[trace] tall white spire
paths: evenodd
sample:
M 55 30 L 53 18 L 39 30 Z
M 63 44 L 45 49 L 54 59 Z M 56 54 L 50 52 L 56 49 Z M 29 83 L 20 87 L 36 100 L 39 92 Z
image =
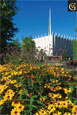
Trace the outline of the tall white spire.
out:
M 51 7 L 49 10 L 49 33 L 47 34 L 51 35 Z

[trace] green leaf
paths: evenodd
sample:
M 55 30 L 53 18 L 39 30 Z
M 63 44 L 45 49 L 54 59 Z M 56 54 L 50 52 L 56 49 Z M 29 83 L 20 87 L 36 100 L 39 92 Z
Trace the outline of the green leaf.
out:
M 26 101 L 30 101 L 30 99 L 25 99 Z
M 2 110 L 3 106 L 0 106 L 0 112 Z
M 77 105 L 77 100 L 76 101 L 75 99 L 74 104 Z
M 35 96 L 31 96 L 34 98 L 37 98 L 36 94 Z
M 26 91 L 25 95 L 28 96 L 29 95 L 28 91 L 24 88 L 22 89 Z
M 21 95 L 17 98 L 20 100 L 22 99 L 22 95 L 24 94 L 19 94 Z
M 34 108 L 39 108 L 37 106 L 33 105 L 31 106 Z
M 38 104 L 45 105 L 45 104 L 40 101 L 37 101 Z

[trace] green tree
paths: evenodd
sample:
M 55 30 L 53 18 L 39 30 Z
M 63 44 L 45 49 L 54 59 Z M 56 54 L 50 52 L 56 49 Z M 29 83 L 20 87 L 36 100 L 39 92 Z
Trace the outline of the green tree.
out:
M 77 38 L 77 13 L 76 16 L 76 30 L 75 28 L 76 36 L 76 40 Z
M 75 28 L 76 35 L 76 39 L 74 40 L 72 40 L 73 46 L 73 56 L 74 54 L 73 59 L 77 60 L 77 13 L 76 15 L 76 30 Z
M 23 41 L 22 42 L 22 49 L 25 51 L 30 52 L 28 53 L 33 52 L 34 52 L 35 48 L 35 43 L 32 39 L 32 37 L 25 37 Z
M 16 2 L 16 0 L 2 0 L 0 3 L 0 10 L 1 8 L 0 15 L 1 22 L 0 31 L 1 34 L 0 39 L 0 46 L 1 44 L 0 48 L 0 50 L 1 48 L 0 53 L 4 52 L 5 54 L 6 50 L 5 47 L 7 46 L 8 42 L 9 41 L 13 40 L 11 38 L 16 34 L 14 33 L 18 31 L 18 29 L 14 26 L 15 24 L 13 22 L 13 16 L 17 14 L 16 13 L 18 9 L 15 4 Z
M 12 47 L 16 50 L 20 50 L 20 44 L 18 40 L 19 39 L 15 40 L 14 40 L 10 43 L 8 43 L 8 47 Z
M 77 60 L 77 40 L 72 40 L 73 46 L 73 59 Z
M 32 37 L 25 37 L 22 42 L 21 53 L 21 57 L 25 59 L 30 60 L 34 59 L 35 55 L 35 43 L 32 39 Z

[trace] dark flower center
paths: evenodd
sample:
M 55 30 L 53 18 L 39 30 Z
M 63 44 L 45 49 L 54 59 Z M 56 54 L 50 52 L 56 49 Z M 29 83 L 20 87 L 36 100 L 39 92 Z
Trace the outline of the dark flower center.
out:
M 18 107 L 21 108 L 21 106 Z
M 17 103 L 17 101 L 14 102 Z
M 17 113 L 17 111 L 14 112 Z

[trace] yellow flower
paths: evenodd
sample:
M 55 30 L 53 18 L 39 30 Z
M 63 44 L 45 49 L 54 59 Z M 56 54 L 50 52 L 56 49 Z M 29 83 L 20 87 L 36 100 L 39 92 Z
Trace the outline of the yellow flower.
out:
M 48 106 L 48 110 L 50 110 L 50 113 L 54 111 L 56 109 L 54 105 L 53 104 L 49 104 Z
M 68 99 L 68 97 L 65 97 L 65 99 Z
M 18 75 L 22 75 L 22 71 L 20 71 L 19 70 Z
M 57 108 L 62 108 L 62 101 L 57 101 L 55 105 L 56 105 Z
M 49 93 L 48 95 L 49 97 L 53 97 L 55 95 L 53 93 Z
M 58 83 L 58 85 L 61 85 L 61 83 Z
M 10 79 L 6 79 L 6 80 L 5 84 L 7 85 L 12 81 Z
M 11 105 L 15 107 L 21 103 L 17 101 L 13 101 Z
M 63 88 L 59 86 L 58 87 L 57 85 L 56 90 L 61 90 Z
M 67 74 L 64 74 L 64 77 L 67 77 Z
M 52 87 L 50 87 L 50 90 L 55 92 L 56 90 L 56 88 Z
M 77 115 L 77 105 L 75 105 L 72 109 L 72 113 L 73 115 Z
M 62 112 L 57 111 L 56 113 L 53 113 L 53 115 L 62 115 Z
M 67 77 L 71 78 L 73 76 L 70 75 Z
M 11 100 L 15 93 L 16 92 L 12 92 L 14 91 L 10 89 L 5 92 L 5 96 L 3 97 L 5 101 L 7 100 Z
M 5 83 L 5 85 L 3 85 L 3 88 L 6 89 L 8 87 Z
M 71 92 L 71 88 L 65 88 L 63 89 L 66 95 L 67 94 L 70 92 Z
M 23 111 L 24 110 L 24 106 L 21 104 L 17 104 L 17 106 L 15 106 L 19 112 Z
M 66 103 L 69 104 L 67 105 L 72 104 L 71 100 L 66 100 Z
M 39 115 L 46 115 L 46 111 L 43 109 L 42 108 L 39 112 Z
M 13 95 L 6 95 L 3 97 L 5 101 L 10 100 L 12 100 Z
M 0 100 L 0 105 L 3 105 L 4 104 L 4 100 Z
M 56 80 L 56 84 L 58 81 L 59 80 Z
M 60 66 L 60 64 L 56 64 L 56 66 Z
M 43 97 L 39 99 L 41 100 L 39 101 L 43 102 L 47 99 L 44 97 Z
M 57 81 L 52 81 L 52 83 L 55 83 Z
M 0 90 L 0 94 L 2 94 L 4 90 L 3 86 Z
M 57 94 L 56 98 L 57 97 L 58 98 L 62 98 L 61 94 Z
M 39 113 L 35 113 L 35 115 L 39 115 Z
M 12 90 L 10 89 L 6 91 L 5 94 L 5 95 L 9 95 L 14 96 L 15 92 Z
M 15 107 L 13 110 L 12 108 L 11 115 L 20 115 L 20 113 Z
M 50 88 L 50 83 L 48 83 L 44 85 L 44 88 Z
M 18 84 L 14 84 L 15 87 L 20 87 L 20 85 Z
M 64 69 L 65 68 L 61 68 L 62 72 Z
M 68 103 L 67 105 L 66 101 L 62 101 L 62 107 L 64 108 L 68 108 Z
M 16 80 L 12 80 L 11 83 L 12 84 L 16 83 Z
M 71 114 L 66 112 L 62 115 L 71 115 Z
M 5 85 L 0 85 L 0 94 L 4 93 L 2 92 L 8 87 L 5 83 Z

